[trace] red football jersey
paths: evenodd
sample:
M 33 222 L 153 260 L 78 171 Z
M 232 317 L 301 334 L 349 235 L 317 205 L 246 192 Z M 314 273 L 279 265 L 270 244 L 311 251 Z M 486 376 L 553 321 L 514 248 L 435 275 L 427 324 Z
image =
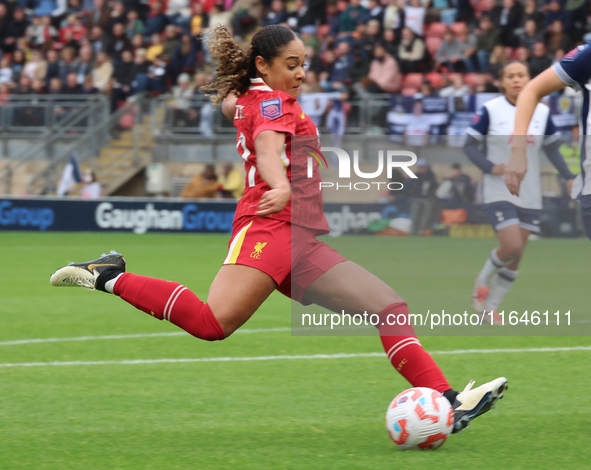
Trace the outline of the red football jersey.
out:
M 287 133 L 285 150 L 281 156 L 292 191 L 291 199 L 282 211 L 267 217 L 288 222 L 315 230 L 320 234 L 330 232 L 323 210 L 318 159 L 309 155 L 320 154 L 318 131 L 312 119 L 305 115 L 294 97 L 283 91 L 272 90 L 261 78 L 251 79 L 251 87 L 238 98 L 234 118 L 234 124 L 237 129 L 237 149 L 245 163 L 246 174 L 244 195 L 238 203 L 235 218 L 256 215 L 262 194 L 271 188 L 263 180 L 257 170 L 257 161 L 254 144 L 257 135 L 264 130 L 270 130 Z M 312 171 L 307 170 L 311 163 Z M 309 152 L 306 147 L 314 152 Z

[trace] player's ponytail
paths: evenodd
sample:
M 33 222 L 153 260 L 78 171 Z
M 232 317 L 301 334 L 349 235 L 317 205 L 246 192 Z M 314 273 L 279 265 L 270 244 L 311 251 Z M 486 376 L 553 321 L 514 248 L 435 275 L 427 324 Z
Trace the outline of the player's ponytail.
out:
M 256 57 L 260 56 L 268 63 L 281 54 L 282 48 L 298 36 L 286 26 L 273 25 L 262 28 L 254 35 L 251 45 L 246 49 L 236 42 L 228 29 L 224 26 L 218 25 L 203 38 L 212 57 L 218 60 L 215 80 L 201 88 L 214 104 L 220 104 L 228 94 L 234 90 L 239 94 L 247 90 L 250 85 L 250 79 L 257 77 Z

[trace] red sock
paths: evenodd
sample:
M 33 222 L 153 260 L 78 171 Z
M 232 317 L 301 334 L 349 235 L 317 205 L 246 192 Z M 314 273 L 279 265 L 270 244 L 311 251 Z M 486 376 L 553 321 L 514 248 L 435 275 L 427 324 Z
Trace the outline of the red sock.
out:
M 425 351 L 414 333 L 414 329 L 410 326 L 403 327 L 397 326 L 390 326 L 387 321 L 388 315 L 393 315 L 392 319 L 400 316 L 404 316 L 409 319 L 408 305 L 404 302 L 392 304 L 379 314 L 380 320 L 379 328 L 381 340 L 389 360 L 399 373 L 408 380 L 413 387 L 427 387 L 438 391 L 442 393 L 452 388 L 447 381 L 443 373 L 429 354 Z M 394 332 L 399 335 L 393 337 Z M 402 332 L 405 336 L 399 336 Z
M 124 273 L 117 280 L 114 287 L 114 293 L 135 307 L 161 320 L 165 319 L 178 326 L 197 338 L 211 341 L 225 339 L 223 330 L 208 305 L 204 303 L 189 289 L 177 283 L 128 273 Z

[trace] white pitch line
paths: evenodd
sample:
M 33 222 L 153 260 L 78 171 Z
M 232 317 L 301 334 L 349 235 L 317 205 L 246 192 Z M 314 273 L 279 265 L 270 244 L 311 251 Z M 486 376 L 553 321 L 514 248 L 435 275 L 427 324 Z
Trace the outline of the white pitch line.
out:
M 370 353 L 349 353 L 306 355 L 290 355 L 270 356 L 248 357 L 229 357 L 195 358 L 161 359 L 139 360 L 105 361 L 82 361 L 18 363 L 0 363 L 0 368 L 17 367 L 74 366 L 97 365 L 125 365 L 148 364 L 175 363 L 224 362 L 237 362 L 258 361 L 281 360 L 316 359 L 364 358 L 365 357 L 386 357 L 384 352 L 374 352 Z M 581 351 L 591 351 L 591 346 L 581 346 L 579 347 L 539 348 L 517 349 L 474 349 L 430 352 L 431 355 L 474 354 L 542 352 Z
M 29 344 L 59 342 L 67 342 L 84 341 L 99 340 L 122 339 L 154 337 L 191 336 L 185 332 L 171 332 L 169 333 L 149 333 L 141 334 L 119 335 L 90 336 L 63 338 L 52 338 L 30 339 L 16 340 L 0 342 L 0 346 Z M 237 330 L 234 334 L 246 334 L 268 332 L 283 332 L 292 330 L 288 327 L 282 328 L 252 329 Z

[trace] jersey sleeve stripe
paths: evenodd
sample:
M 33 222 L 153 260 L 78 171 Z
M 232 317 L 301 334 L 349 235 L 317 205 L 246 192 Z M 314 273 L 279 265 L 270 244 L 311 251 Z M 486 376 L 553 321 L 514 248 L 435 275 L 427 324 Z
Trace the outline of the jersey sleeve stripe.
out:
M 555 63 L 552 67 L 553 70 L 564 83 L 572 87 L 576 88 L 578 87 L 578 83 L 569 76 L 560 63 Z

